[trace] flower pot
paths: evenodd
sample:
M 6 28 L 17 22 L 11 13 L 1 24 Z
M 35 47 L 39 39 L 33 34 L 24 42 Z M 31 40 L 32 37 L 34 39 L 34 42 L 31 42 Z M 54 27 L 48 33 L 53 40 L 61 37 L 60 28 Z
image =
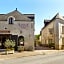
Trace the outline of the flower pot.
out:
M 13 54 L 14 52 L 14 48 L 13 50 L 9 49 L 10 50 L 6 50 L 6 54 Z
M 18 52 L 24 51 L 24 46 L 18 46 Z

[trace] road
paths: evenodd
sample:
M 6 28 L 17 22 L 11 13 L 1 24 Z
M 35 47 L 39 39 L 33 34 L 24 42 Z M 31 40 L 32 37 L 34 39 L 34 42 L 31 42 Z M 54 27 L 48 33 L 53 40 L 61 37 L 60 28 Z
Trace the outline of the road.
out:
M 47 55 L 42 55 L 32 56 L 19 58 L 12 59 L 0 60 L 0 64 L 64 64 L 64 52 L 60 52 L 62 53 L 51 54 Z

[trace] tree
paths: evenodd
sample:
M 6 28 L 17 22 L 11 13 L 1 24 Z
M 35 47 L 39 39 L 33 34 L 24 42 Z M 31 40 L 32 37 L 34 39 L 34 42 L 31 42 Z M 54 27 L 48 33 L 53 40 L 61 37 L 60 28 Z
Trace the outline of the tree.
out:
M 40 34 L 37 35 L 35 35 L 35 46 L 37 46 L 41 44 L 40 40 L 39 42 Z
M 39 40 L 40 34 L 36 35 L 35 34 L 35 39 Z

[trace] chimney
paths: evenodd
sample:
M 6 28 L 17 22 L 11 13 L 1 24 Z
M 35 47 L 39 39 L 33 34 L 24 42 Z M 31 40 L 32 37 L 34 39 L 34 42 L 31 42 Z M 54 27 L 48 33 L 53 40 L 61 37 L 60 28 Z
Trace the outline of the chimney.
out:
M 17 7 L 16 10 L 17 12 Z

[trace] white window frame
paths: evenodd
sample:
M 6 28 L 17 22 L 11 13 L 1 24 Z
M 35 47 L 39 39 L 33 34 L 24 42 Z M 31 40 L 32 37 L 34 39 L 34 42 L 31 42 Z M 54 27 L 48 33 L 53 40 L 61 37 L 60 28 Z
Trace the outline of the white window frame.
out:
M 14 24 L 15 18 L 16 17 L 10 16 L 7 18 L 8 25 L 9 24 Z M 11 17 L 13 20 L 13 22 L 11 23 L 9 21 Z

